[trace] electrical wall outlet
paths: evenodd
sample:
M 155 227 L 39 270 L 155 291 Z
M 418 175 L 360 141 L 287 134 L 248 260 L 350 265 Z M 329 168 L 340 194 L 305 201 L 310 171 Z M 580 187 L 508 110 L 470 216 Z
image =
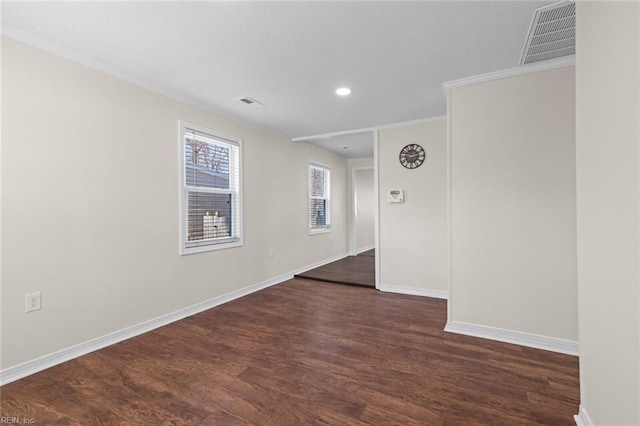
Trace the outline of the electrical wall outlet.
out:
M 42 309 L 41 308 L 41 295 L 42 294 L 39 292 L 28 294 L 26 296 L 26 313 Z
M 269 255 L 270 257 L 274 257 L 275 255 L 275 248 L 270 248 L 269 251 Z

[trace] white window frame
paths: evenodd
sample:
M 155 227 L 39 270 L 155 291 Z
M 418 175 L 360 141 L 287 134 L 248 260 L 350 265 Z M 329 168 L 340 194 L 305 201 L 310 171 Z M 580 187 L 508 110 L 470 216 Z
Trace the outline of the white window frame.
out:
M 307 223 L 309 235 L 313 235 L 327 233 L 331 232 L 331 167 L 329 166 L 313 162 L 309 162 L 307 170 L 308 188 L 308 208 Z M 312 213 L 311 208 L 311 199 L 326 199 L 326 225 L 322 226 L 312 227 L 310 221 Z M 327 173 L 325 181 L 325 197 L 314 197 L 311 193 L 311 169 L 312 167 L 325 170 Z
M 178 120 L 179 150 L 179 176 L 179 199 L 180 255 L 186 255 L 243 246 L 243 207 L 242 166 L 243 160 L 242 139 L 229 136 L 198 125 Z M 229 172 L 229 180 L 230 189 L 220 189 L 187 185 L 186 181 L 185 152 L 185 136 L 193 131 L 200 133 L 225 145 L 237 147 L 237 173 Z M 193 241 L 188 241 L 188 196 L 190 191 L 224 194 L 230 194 L 232 198 L 232 203 L 239 211 L 231 216 L 237 219 L 232 221 L 231 236 L 227 238 L 218 238 Z M 235 161 L 233 157 L 234 150 L 230 148 L 230 169 Z M 237 179 L 231 177 L 235 175 Z

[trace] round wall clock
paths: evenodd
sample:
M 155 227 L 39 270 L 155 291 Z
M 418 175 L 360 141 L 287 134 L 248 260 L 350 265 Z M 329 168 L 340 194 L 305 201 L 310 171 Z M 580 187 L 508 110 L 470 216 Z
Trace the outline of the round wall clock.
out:
M 400 152 L 399 159 L 401 164 L 406 168 L 410 169 L 414 169 L 420 166 L 425 161 L 426 157 L 426 152 L 420 145 L 416 144 L 409 144 L 404 147 Z

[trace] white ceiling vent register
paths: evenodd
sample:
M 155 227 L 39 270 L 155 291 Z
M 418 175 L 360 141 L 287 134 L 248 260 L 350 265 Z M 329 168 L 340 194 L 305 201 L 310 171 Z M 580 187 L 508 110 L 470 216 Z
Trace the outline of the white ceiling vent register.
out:
M 248 105 L 255 107 L 266 107 L 266 105 L 259 101 L 255 99 L 248 97 L 243 97 L 238 100 Z
M 536 10 L 533 19 L 529 33 L 522 54 L 520 65 L 525 65 L 553 59 L 575 55 L 575 3 L 565 1 L 540 8 Z

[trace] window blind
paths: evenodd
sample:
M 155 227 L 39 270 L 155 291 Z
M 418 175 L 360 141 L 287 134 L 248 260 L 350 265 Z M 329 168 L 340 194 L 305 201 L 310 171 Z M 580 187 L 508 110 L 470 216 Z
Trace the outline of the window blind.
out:
M 326 167 L 314 164 L 310 164 L 309 169 L 309 227 L 310 231 L 328 229 L 330 226 L 330 170 Z
M 183 142 L 183 183 L 183 240 L 185 249 L 222 244 L 239 241 L 241 236 L 240 147 L 238 142 L 217 136 L 198 130 L 184 127 L 182 132 Z

